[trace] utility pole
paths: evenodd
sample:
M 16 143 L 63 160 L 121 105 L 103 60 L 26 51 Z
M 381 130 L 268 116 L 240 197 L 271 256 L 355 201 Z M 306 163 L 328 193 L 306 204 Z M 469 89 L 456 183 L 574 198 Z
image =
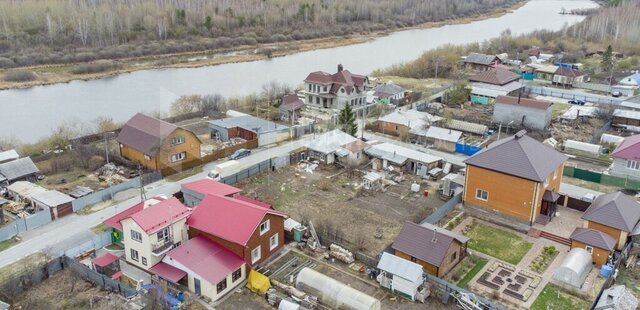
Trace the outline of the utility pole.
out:
M 108 139 L 107 139 L 110 133 L 111 132 L 105 132 L 104 135 L 105 149 L 106 163 L 109 164 L 109 158 L 108 143 Z

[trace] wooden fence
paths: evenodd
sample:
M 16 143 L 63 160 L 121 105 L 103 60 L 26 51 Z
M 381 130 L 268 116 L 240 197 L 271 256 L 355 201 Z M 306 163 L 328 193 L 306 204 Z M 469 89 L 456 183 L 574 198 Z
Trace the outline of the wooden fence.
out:
M 178 172 L 196 167 L 225 157 L 229 156 L 239 149 L 245 148 L 246 149 L 254 149 L 258 147 L 258 139 L 253 139 L 245 142 L 221 149 L 215 151 L 211 154 L 206 155 L 198 160 L 192 160 L 184 163 L 178 166 L 172 167 L 165 167 L 160 170 L 162 175 L 166 177 L 166 176 L 174 174 Z

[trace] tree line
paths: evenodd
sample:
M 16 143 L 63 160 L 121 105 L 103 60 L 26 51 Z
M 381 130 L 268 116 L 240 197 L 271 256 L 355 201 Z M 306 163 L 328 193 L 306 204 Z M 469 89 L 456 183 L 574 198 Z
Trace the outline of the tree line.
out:
M 521 0 L 399 0 L 395 1 L 379 0 L 192 0 L 188 1 L 168 0 L 96 0 L 88 1 L 32 0 L 0 0 L 0 68 L 48 64 L 86 62 L 101 59 L 112 59 L 205 50 L 263 43 L 299 40 L 389 30 L 435 21 L 440 21 L 484 13 L 496 8 L 512 4 Z

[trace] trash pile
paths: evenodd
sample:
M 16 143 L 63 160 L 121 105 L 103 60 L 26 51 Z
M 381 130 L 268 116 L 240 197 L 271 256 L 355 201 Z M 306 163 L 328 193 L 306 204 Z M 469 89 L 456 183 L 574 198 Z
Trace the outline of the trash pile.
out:
M 302 161 L 298 164 L 297 169 L 297 170 L 302 171 L 304 171 L 310 174 L 312 174 L 319 165 L 319 162 L 317 161 L 310 162 Z

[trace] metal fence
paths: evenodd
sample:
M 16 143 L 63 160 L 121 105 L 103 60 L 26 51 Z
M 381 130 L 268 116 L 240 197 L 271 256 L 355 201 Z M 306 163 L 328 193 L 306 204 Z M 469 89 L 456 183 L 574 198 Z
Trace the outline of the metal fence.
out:
M 425 282 L 430 283 L 431 287 L 432 294 L 440 298 L 440 301 L 444 304 L 448 304 L 452 299 L 451 295 L 457 293 L 469 294 L 473 295 L 485 306 L 480 309 L 493 310 L 506 310 L 506 308 L 498 304 L 492 302 L 480 296 L 474 294 L 451 283 L 445 280 L 429 274 L 424 273 L 426 277 Z
M 587 102 L 607 104 L 619 104 L 620 100 L 612 98 L 608 98 L 597 96 L 591 96 L 585 93 L 577 93 L 569 91 L 564 91 L 560 89 L 551 89 L 540 86 L 525 85 L 525 91 L 531 93 L 545 96 L 549 96 L 567 99 L 583 100 Z
M 443 218 L 450 212 L 453 210 L 456 205 L 462 201 L 462 192 L 455 195 L 443 205 L 437 209 L 437 210 L 422 221 L 421 224 L 424 223 L 435 224 Z
M 602 92 L 605 93 L 611 93 L 612 89 L 612 86 L 610 85 L 594 83 L 578 82 L 573 81 L 572 85 L 573 87 L 585 89 Z
M 288 166 L 290 159 L 289 154 L 284 156 L 271 158 L 257 164 L 251 166 L 243 170 L 233 174 L 225 177 L 219 181 L 226 184 L 234 184 L 253 176 L 261 172 L 272 170 L 283 167 Z
M 52 221 L 51 215 L 49 210 L 44 210 L 36 213 L 32 215 L 22 218 L 18 218 L 14 221 L 8 223 L 4 226 L 0 228 L 0 241 L 4 241 L 9 239 L 24 231 L 31 230 L 49 223 Z
M 122 183 L 117 184 L 74 200 L 72 202 L 73 211 L 76 212 L 88 206 L 111 199 L 116 193 L 133 188 L 139 188 L 141 180 L 144 185 L 146 185 L 161 179 L 162 177 L 159 172 L 153 172 Z
M 89 240 L 72 248 L 64 250 L 64 253 L 58 253 L 61 255 L 72 257 L 76 257 L 82 253 L 101 248 L 108 245 L 112 244 L 112 240 L 111 235 L 109 231 L 108 231 L 96 236 Z
M 578 168 L 569 166 L 565 166 L 563 172 L 564 176 L 572 177 L 583 180 L 601 184 L 610 185 L 623 188 L 636 190 L 640 189 L 640 181 L 632 179 L 619 177 L 588 170 Z
M 91 269 L 85 265 L 76 261 L 68 256 L 63 256 L 62 258 L 66 267 L 69 267 L 84 279 L 102 287 L 115 293 L 117 293 L 125 297 L 131 297 L 137 294 L 135 288 L 130 287 L 110 278 Z

